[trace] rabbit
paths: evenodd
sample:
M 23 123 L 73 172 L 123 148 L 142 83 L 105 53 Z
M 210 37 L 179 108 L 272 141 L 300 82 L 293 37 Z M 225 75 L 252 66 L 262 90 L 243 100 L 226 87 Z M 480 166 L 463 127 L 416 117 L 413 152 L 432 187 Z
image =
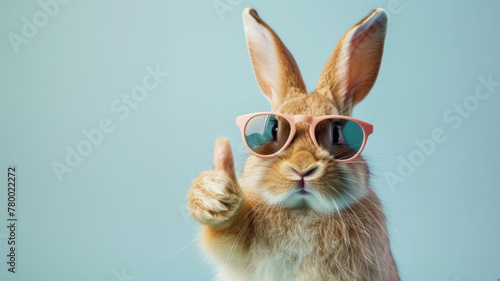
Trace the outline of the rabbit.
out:
M 194 219 L 202 224 L 200 242 L 202 249 L 216 266 L 217 280 L 336 280 L 395 281 L 400 280 L 391 251 L 386 225 L 386 219 L 379 199 L 369 185 L 369 172 L 367 164 L 361 156 L 354 161 L 338 163 L 329 152 L 314 146 L 308 132 L 309 124 L 299 123 L 292 141 L 288 147 L 272 158 L 263 158 L 250 155 L 245 162 L 240 178 L 236 176 L 230 142 L 226 137 L 215 140 L 213 170 L 202 172 L 192 185 L 187 196 L 187 206 Z M 265 97 L 270 101 L 273 112 L 292 115 L 322 116 L 327 115 L 351 115 L 353 107 L 366 97 L 376 80 L 381 62 L 388 20 L 386 12 L 378 7 L 355 25 L 342 37 L 324 66 L 315 90 L 308 94 L 296 61 L 275 32 L 262 20 L 254 9 L 246 8 L 243 13 L 244 27 L 252 65 L 259 86 Z M 298 177 L 289 171 L 291 166 L 301 173 L 306 172 L 311 165 L 317 168 L 302 179 L 315 196 L 307 197 L 301 205 L 283 196 L 296 189 Z

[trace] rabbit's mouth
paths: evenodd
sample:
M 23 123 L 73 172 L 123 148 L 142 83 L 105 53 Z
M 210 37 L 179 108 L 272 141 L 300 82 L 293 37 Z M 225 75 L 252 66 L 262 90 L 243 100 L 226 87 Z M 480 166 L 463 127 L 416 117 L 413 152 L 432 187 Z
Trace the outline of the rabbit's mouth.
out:
M 295 185 L 291 187 L 288 191 L 282 194 L 279 199 L 278 205 L 287 209 L 293 209 L 310 210 L 315 211 L 321 213 L 330 213 L 336 211 L 335 205 L 340 203 L 332 202 L 337 200 L 327 196 L 322 195 L 310 182 L 302 182 L 298 181 Z
M 310 193 L 310 192 L 304 189 L 301 189 L 296 192 L 300 195 L 309 195 Z
M 299 181 L 298 179 L 295 188 L 296 189 L 298 194 L 301 195 L 309 195 L 310 193 L 309 188 L 310 190 L 310 183 L 302 177 Z
M 314 180 L 309 180 L 302 178 L 299 180 L 296 179 L 290 182 L 289 187 L 280 194 L 275 193 L 272 195 L 265 196 L 271 204 L 277 205 L 283 208 L 292 209 L 309 210 L 320 213 L 334 213 L 339 212 L 348 207 L 356 201 L 354 189 L 354 186 L 350 186 L 352 181 L 343 182 L 338 179 L 329 181 L 323 178 L 319 178 Z M 348 175 L 340 174 L 343 177 Z

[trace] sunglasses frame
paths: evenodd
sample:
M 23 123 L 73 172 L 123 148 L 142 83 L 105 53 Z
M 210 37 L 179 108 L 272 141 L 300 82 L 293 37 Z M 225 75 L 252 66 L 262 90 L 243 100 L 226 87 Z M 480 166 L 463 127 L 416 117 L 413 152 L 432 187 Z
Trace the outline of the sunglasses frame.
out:
M 355 155 L 347 159 L 335 159 L 335 161 L 340 163 L 354 160 L 361 154 L 366 144 L 369 135 L 373 133 L 373 125 L 369 123 L 351 117 L 340 115 L 328 115 L 317 117 L 306 115 L 289 115 L 272 112 L 259 112 L 238 116 L 236 119 L 236 124 L 240 129 L 245 145 L 250 152 L 254 155 L 261 158 L 270 158 L 274 157 L 279 153 L 287 148 L 295 136 L 296 130 L 296 124 L 302 122 L 310 124 L 309 133 L 312 141 L 317 149 L 320 149 L 315 136 L 315 129 L 317 124 L 326 119 L 342 119 L 354 122 L 360 126 L 363 132 L 363 142 L 361 147 Z M 289 122 L 290 126 L 290 133 L 288 139 L 281 149 L 272 154 L 266 155 L 262 155 L 255 152 L 250 148 L 246 140 L 245 130 L 249 120 L 259 115 L 274 115 L 283 118 Z

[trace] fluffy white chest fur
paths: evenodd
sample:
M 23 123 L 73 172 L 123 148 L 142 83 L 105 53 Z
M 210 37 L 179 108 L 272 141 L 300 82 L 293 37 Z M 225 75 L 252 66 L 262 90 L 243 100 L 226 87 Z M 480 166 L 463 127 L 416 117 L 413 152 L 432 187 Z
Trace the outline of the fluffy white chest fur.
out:
M 257 232 L 251 248 L 248 254 L 248 258 L 242 260 L 246 265 L 244 271 L 233 272 L 224 264 L 220 264 L 220 268 L 221 280 L 310 280 L 311 275 L 301 277 L 300 272 L 307 266 L 313 266 L 305 271 L 314 271 L 313 256 L 315 251 L 317 251 L 314 239 L 314 233 L 311 233 L 309 227 L 300 225 L 283 225 L 279 227 L 275 223 L 274 227 L 264 226 L 256 227 Z
M 376 271 L 382 261 L 370 262 L 375 259 L 372 238 L 368 232 L 358 233 L 351 233 L 345 222 L 351 219 L 347 217 L 343 218 L 342 213 L 338 213 L 329 215 L 313 213 L 309 211 L 270 210 L 262 208 L 253 219 L 253 233 L 247 253 L 243 254 L 239 247 L 231 245 L 229 257 L 227 246 L 225 250 L 227 259 L 213 258 L 217 263 L 219 270 L 218 278 L 223 281 L 236 280 L 294 280 L 298 281 L 331 280 L 366 280 L 358 272 L 371 272 Z M 349 241 L 350 235 L 356 235 L 357 241 Z M 367 270 L 357 270 L 357 267 L 367 266 Z M 359 244 L 361 240 L 369 243 L 365 245 Z M 374 281 L 383 279 L 370 277 Z M 366 236 L 360 240 L 359 235 Z

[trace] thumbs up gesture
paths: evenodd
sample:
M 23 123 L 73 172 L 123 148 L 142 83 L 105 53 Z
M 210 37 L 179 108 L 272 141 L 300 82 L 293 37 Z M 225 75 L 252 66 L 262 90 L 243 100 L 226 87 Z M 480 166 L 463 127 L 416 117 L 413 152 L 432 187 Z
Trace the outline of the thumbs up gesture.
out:
M 221 138 L 216 140 L 214 151 L 214 156 L 213 163 L 215 171 L 219 171 L 226 172 L 229 177 L 233 180 L 236 180 L 236 176 L 234 166 L 234 161 L 230 144 L 229 139 L 225 138 Z
M 203 224 L 220 227 L 229 226 L 239 210 L 243 200 L 243 194 L 238 183 L 234 167 L 234 162 L 229 139 L 225 138 L 220 138 L 216 140 L 214 150 L 214 170 L 202 172 L 199 177 L 195 180 L 188 194 L 188 208 L 195 220 Z

